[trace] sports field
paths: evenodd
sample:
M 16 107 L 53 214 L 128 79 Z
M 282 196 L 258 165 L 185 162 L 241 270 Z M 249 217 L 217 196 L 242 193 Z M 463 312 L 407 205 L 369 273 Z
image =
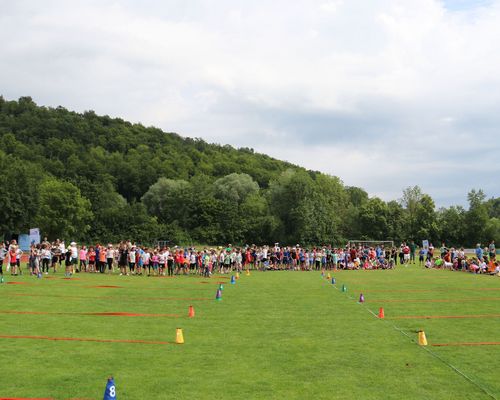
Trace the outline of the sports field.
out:
M 228 283 L 228 276 L 205 279 L 193 276 L 169 278 L 84 274 L 68 280 L 59 274 L 38 279 L 26 276 L 15 277 L 5 276 L 6 282 L 0 285 L 0 398 L 102 399 L 107 376 L 114 375 L 118 399 L 439 399 L 477 399 L 500 398 L 500 278 L 437 270 L 426 270 L 412 266 L 389 271 L 340 271 L 331 273 L 337 279 L 334 286 L 317 272 L 252 272 L 250 276 L 241 275 L 234 285 Z M 416 343 L 418 330 L 425 330 L 429 345 L 423 348 Z M 183 329 L 185 344 L 175 344 L 177 326 Z M 214 300 L 219 281 L 225 283 L 221 301 Z M 189 305 L 194 305 L 195 318 L 187 317 Z M 376 318 L 380 307 L 384 307 L 385 319 Z M 361 292 L 365 295 L 365 304 L 357 303 Z M 344 283 L 348 292 L 340 291 Z

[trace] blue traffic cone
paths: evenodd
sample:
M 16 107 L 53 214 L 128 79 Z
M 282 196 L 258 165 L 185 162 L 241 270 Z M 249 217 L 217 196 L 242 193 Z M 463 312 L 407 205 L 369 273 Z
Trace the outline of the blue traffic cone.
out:
M 236 282 L 234 275 L 231 276 L 231 281 L 230 282 L 231 284 L 235 284 Z
M 220 289 L 218 289 L 216 293 L 216 298 L 214 298 L 218 301 L 221 301 L 222 299 L 222 294 Z
M 40 271 L 37 276 L 40 280 L 42 278 L 42 274 Z
M 116 388 L 113 377 L 109 377 L 107 381 L 106 387 L 105 389 L 104 396 L 103 400 L 115 400 L 117 399 L 116 394 Z
M 336 281 L 334 277 L 332 277 L 331 282 L 332 285 L 336 283 Z

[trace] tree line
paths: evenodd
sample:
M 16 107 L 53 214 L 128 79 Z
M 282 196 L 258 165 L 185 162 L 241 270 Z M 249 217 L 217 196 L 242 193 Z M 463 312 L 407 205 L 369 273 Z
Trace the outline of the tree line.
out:
M 114 242 L 128 238 L 148 243 L 163 239 L 178 243 L 280 243 L 303 244 L 341 243 L 348 239 L 375 240 L 428 240 L 455 245 L 471 246 L 478 242 L 500 241 L 500 198 L 487 199 L 482 190 L 471 190 L 468 194 L 468 209 L 458 206 L 437 209 L 432 198 L 417 186 L 404 189 L 401 198 L 387 202 L 371 196 L 362 188 L 345 186 L 339 178 L 310 170 L 257 153 L 253 149 L 209 144 L 200 139 L 184 138 L 176 134 L 106 116 L 98 116 L 92 111 L 81 113 L 71 112 L 62 107 L 50 108 L 37 106 L 29 96 L 10 102 L 0 96 L 0 235 L 25 232 L 32 227 L 39 227 L 43 235 L 51 239 L 68 238 L 84 241 Z

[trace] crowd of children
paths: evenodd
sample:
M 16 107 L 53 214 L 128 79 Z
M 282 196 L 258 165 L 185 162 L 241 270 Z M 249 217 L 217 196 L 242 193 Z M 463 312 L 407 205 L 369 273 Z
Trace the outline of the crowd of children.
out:
M 425 264 L 425 268 L 442 268 L 457 271 L 469 272 L 479 274 L 487 274 L 500 276 L 500 261 L 497 261 L 496 254 L 495 242 L 491 241 L 488 247 L 482 248 L 480 244 L 477 244 L 472 257 L 468 257 L 463 248 L 449 248 L 443 243 L 440 249 L 439 255 L 435 255 L 435 250 L 431 243 L 427 254 Z
M 209 277 L 215 272 L 224 274 L 245 269 L 270 270 L 300 270 L 304 271 L 342 269 L 350 270 L 363 269 L 392 269 L 398 265 L 415 264 L 417 252 L 419 256 L 419 265 L 429 268 L 447 268 L 482 273 L 500 273 L 499 264 L 496 260 L 494 242 L 484 250 L 478 245 L 475 258 L 467 258 L 463 249 L 446 248 L 444 244 L 440 249 L 440 255 L 436 256 L 432 244 L 427 248 L 418 248 L 414 242 L 408 243 L 404 242 L 398 247 L 393 246 L 352 244 L 339 248 L 328 246 L 304 248 L 299 245 L 291 246 L 281 246 L 277 243 L 273 246 L 252 246 L 235 247 L 230 244 L 224 247 L 197 249 L 193 247 L 188 248 L 160 246 L 152 247 L 142 246 L 126 241 L 117 244 L 79 246 L 73 241 L 67 247 L 64 241 L 58 240 L 51 242 L 45 240 L 38 244 L 31 246 L 27 266 L 30 274 L 39 276 L 63 268 L 67 276 L 80 272 L 97 273 L 117 273 L 125 275 L 171 276 L 181 274 L 197 274 Z M 4 260 L 9 260 L 7 265 L 12 275 L 22 274 L 21 259 L 23 254 L 15 240 L 9 243 L 0 243 L 0 274 L 2 274 Z

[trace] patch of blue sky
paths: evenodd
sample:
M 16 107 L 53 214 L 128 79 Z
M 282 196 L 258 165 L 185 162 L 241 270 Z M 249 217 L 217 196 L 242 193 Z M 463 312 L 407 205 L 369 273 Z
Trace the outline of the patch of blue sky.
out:
M 493 0 L 442 0 L 443 5 L 444 4 L 445 8 L 451 11 L 461 11 L 474 10 L 478 8 L 482 8 L 487 7 L 492 5 Z

